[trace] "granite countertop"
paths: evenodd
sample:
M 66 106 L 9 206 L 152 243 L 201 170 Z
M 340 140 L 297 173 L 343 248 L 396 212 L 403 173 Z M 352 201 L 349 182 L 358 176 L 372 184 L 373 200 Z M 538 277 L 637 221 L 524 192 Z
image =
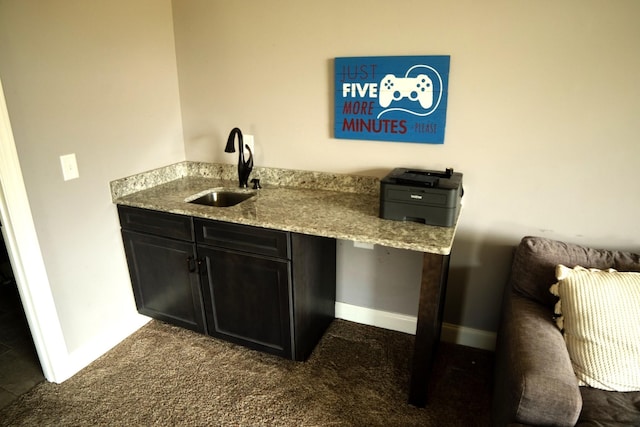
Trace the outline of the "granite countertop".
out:
M 256 168 L 251 177 L 259 176 L 264 184 L 261 190 L 238 189 L 237 180 L 229 179 L 235 174 L 235 165 L 213 165 L 191 162 L 184 163 L 111 182 L 113 202 L 117 204 L 197 217 L 333 238 L 377 244 L 385 246 L 446 255 L 450 253 L 456 227 L 443 227 L 382 219 L 378 217 L 379 197 L 377 191 L 379 184 L 377 178 L 261 168 Z M 196 195 L 220 187 L 235 191 L 256 193 L 254 197 L 230 207 L 214 207 L 187 203 Z M 283 182 L 288 185 L 272 185 Z

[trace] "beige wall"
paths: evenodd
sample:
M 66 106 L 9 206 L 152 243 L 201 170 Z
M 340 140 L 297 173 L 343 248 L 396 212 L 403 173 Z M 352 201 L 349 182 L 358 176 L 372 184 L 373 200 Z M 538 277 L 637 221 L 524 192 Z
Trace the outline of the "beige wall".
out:
M 235 125 L 256 136 L 256 164 L 264 166 L 382 175 L 397 166 L 433 168 L 453 167 L 465 174 L 465 205 L 455 246 L 445 321 L 480 329 L 494 330 L 512 248 L 523 235 L 534 234 L 612 248 L 640 249 L 640 235 L 637 226 L 640 204 L 635 185 L 639 182 L 640 88 L 640 3 L 635 0 L 492 1 L 420 1 L 332 0 L 312 2 L 289 0 L 267 1 L 175 0 L 173 4 L 186 155 L 189 160 L 234 162 L 233 156 L 222 151 L 228 131 Z M 333 81 L 331 60 L 338 56 L 451 54 L 448 115 L 444 146 L 341 140 L 332 138 Z M 404 312 L 414 310 L 416 292 L 406 288 L 419 267 L 419 258 L 397 279 L 408 296 L 404 302 L 390 302 L 396 287 L 390 273 L 405 255 L 378 250 L 362 254 L 343 242 L 338 265 L 345 265 L 355 258 L 363 268 L 342 268 L 339 274 L 339 297 L 345 302 Z M 383 260 L 382 274 L 370 273 Z
M 33 216 L 69 352 L 79 352 L 107 336 L 116 341 L 135 316 L 115 210 L 108 191 L 108 181 L 185 159 L 234 163 L 235 157 L 223 153 L 223 143 L 233 125 L 256 135 L 257 165 L 381 175 L 399 165 L 434 168 L 453 167 L 465 173 L 465 206 L 454 250 L 446 316 L 448 322 L 493 331 L 511 248 L 523 234 L 533 233 L 612 248 L 640 249 L 637 221 L 640 206 L 635 189 L 639 176 L 640 48 L 640 4 L 634 0 L 610 2 L 585 0 L 453 2 L 411 1 L 342 1 L 176 0 L 0 0 L 0 71 Z M 443 146 L 338 140 L 332 138 L 332 59 L 337 56 L 451 54 L 450 92 L 446 140 Z M 419 257 L 405 251 L 354 249 L 349 242 L 339 242 L 339 297 L 342 302 L 410 314 L 415 304 Z M 78 156 L 80 179 L 63 182 L 58 156 L 73 152 Z M 175 54 L 179 57 L 180 100 Z
M 184 152 L 178 94 L 171 8 L 170 0 L 94 0 L 90 1 L 0 0 L 0 71 L 20 162 L 38 236 L 59 318 L 69 352 L 91 353 L 87 346 L 116 342 L 138 324 L 121 243 L 117 214 L 110 198 L 109 181 L 145 170 L 184 160 Z M 80 179 L 63 182 L 59 155 L 76 153 Z

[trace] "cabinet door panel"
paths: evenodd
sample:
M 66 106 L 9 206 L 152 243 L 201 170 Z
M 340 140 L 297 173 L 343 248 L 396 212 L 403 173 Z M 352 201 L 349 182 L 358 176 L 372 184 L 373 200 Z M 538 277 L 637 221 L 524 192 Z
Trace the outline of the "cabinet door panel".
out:
M 124 230 L 122 232 L 137 308 L 140 313 L 179 326 L 200 332 L 204 332 L 204 313 L 198 275 L 189 271 L 188 259 L 195 259 L 195 248 L 193 243 L 180 241 Z
M 198 251 L 204 262 L 207 271 L 203 273 L 206 314 L 209 334 L 252 348 L 291 358 L 290 269 L 288 261 L 199 246 Z

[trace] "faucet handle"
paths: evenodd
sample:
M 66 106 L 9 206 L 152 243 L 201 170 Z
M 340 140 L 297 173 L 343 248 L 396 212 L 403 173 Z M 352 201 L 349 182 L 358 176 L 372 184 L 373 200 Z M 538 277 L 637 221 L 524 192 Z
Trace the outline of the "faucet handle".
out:
M 249 181 L 252 183 L 253 183 L 253 189 L 258 189 L 262 188 L 260 184 L 260 179 L 254 178 Z

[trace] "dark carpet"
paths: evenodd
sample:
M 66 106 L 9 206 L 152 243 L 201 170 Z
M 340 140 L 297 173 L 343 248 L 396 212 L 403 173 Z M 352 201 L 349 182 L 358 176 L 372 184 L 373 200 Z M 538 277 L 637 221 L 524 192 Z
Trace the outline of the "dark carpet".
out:
M 416 408 L 407 403 L 410 359 L 413 347 L 413 336 L 340 320 L 335 320 L 307 362 L 295 362 L 264 354 L 155 321 L 149 323 L 102 357 L 62 384 L 44 382 L 19 398 L 0 412 L 0 426 L 174 425 L 226 426 L 489 426 L 490 388 L 493 353 L 444 343 L 440 347 L 426 408 Z

